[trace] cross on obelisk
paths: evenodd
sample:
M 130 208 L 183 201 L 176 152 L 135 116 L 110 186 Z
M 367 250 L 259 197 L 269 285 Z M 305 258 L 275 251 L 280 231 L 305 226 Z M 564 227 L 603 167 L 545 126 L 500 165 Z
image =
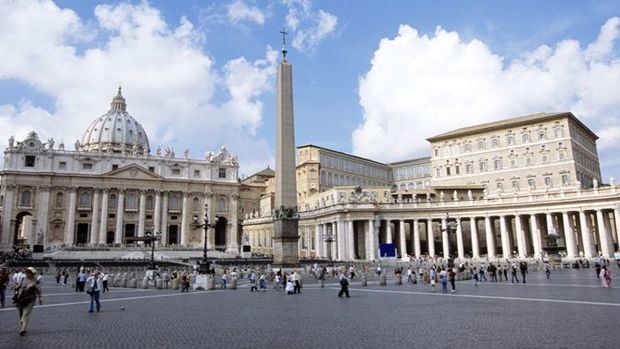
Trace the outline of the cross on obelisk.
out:
M 289 33 L 285 31 L 285 28 L 283 28 L 280 32 L 281 35 L 282 33 L 282 54 L 284 61 L 286 58 L 287 51 L 286 48 L 286 35 Z

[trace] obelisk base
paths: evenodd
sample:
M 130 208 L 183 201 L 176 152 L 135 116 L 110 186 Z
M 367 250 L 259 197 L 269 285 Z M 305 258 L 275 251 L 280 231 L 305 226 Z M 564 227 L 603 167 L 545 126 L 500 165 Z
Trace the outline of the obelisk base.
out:
M 277 268 L 295 268 L 299 267 L 298 240 L 299 240 L 298 227 L 298 219 L 281 219 L 274 221 L 273 255 L 274 259 L 273 266 Z

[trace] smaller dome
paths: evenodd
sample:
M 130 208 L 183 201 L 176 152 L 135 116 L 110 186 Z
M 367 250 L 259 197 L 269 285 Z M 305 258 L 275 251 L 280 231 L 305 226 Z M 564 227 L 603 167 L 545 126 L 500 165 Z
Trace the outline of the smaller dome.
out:
M 126 103 L 119 86 L 117 95 L 113 99 L 111 103 L 111 109 L 105 114 L 95 119 L 89 126 L 83 136 L 80 150 L 88 152 L 93 152 L 97 151 L 108 152 L 123 153 L 132 151 L 135 153 L 150 153 L 148 137 L 140 123 L 135 120 L 126 110 Z

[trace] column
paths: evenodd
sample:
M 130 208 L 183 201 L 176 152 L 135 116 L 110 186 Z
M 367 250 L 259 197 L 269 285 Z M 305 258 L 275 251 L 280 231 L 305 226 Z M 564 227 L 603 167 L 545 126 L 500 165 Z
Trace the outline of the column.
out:
M 429 218 L 427 221 L 427 232 L 428 248 L 428 252 L 430 257 L 435 257 L 434 238 L 433 234 L 432 219 Z
M 145 235 L 145 223 L 146 205 L 145 207 L 146 199 L 146 191 L 144 190 L 140 190 L 140 196 L 138 224 L 138 237 L 144 237 Z M 143 245 L 145 243 L 143 242 L 139 242 L 139 244 Z
M 107 243 L 107 229 L 108 209 L 109 203 L 108 201 L 109 189 L 105 187 L 102 191 L 102 195 L 101 212 L 100 216 L 99 237 L 99 243 L 103 244 Z
M 540 257 L 542 251 L 541 247 L 540 232 L 538 226 L 538 224 L 535 213 L 530 215 L 530 220 L 532 237 L 534 252 L 534 257 Z
M 510 247 L 510 241 L 509 236 L 507 231 L 506 218 L 503 214 L 500 217 L 500 230 L 502 246 L 502 254 L 504 258 L 508 258 L 511 254 Z
M 181 215 L 182 219 L 181 226 L 181 245 L 187 246 L 189 241 L 189 193 L 183 193 L 182 210 Z M 229 243 L 229 241 L 226 242 Z
M 496 257 L 495 250 L 494 238 L 492 229 L 491 225 L 491 221 L 489 216 L 485 216 L 485 230 L 487 249 L 487 256 L 490 258 L 494 258 Z
M 421 254 L 420 238 L 419 229 L 419 223 L 417 219 L 413 219 L 413 229 L 414 249 L 414 253 L 416 258 L 420 258 Z
M 449 258 L 450 254 L 449 253 L 449 236 L 448 231 L 447 222 L 446 218 L 442 218 L 441 222 L 442 236 L 443 257 L 445 258 Z
M 590 228 L 588 222 L 589 215 L 584 211 L 580 211 L 579 214 L 580 227 L 580 231 L 582 239 L 584 252 L 584 256 L 589 258 L 593 256 L 594 249 L 593 248 L 593 241 Z
M 400 240 L 399 246 L 399 250 L 402 258 L 403 257 L 407 257 L 406 234 L 405 236 L 405 223 L 403 219 L 402 218 L 399 222 L 399 242 Z
M 2 233 L 0 243 L 0 247 L 3 247 L 7 249 L 13 244 L 12 238 L 11 227 L 11 222 L 14 216 L 13 208 L 14 202 L 14 194 L 16 189 L 16 185 L 10 184 L 6 186 L 3 207 L 2 228 L 3 226 Z
M 322 240 L 321 225 L 319 224 L 315 224 L 315 252 L 316 258 L 321 258 L 322 256 Z
M 546 213 L 546 217 L 547 231 L 548 235 L 557 235 L 553 222 L 553 218 L 551 213 Z
M 337 224 L 337 232 L 338 256 L 338 260 L 346 260 L 347 256 L 346 251 L 347 247 L 346 236 L 346 231 L 345 222 L 343 221 L 338 221 Z
M 38 237 L 33 241 L 29 243 L 34 244 L 44 243 L 48 241 L 49 202 L 49 200 L 51 187 L 47 186 L 39 186 L 39 199 L 37 219 L 37 233 L 34 235 Z M 36 241 L 39 240 L 38 233 L 42 234 L 41 235 L 41 241 Z M 10 218 L 11 213 L 9 213 Z
M 93 198 L 91 227 L 90 238 L 90 243 L 95 244 L 98 242 L 99 236 L 98 232 L 99 224 L 98 220 L 100 207 L 99 206 L 99 189 L 95 187 L 94 191 Z
M 322 257 L 328 258 L 333 255 L 331 253 L 331 243 L 326 242 L 326 237 L 328 232 L 328 228 L 327 224 L 323 223 L 322 225 L 321 223 L 321 231 L 320 229 L 321 234 L 322 250 L 323 254 Z
M 355 260 L 354 239 L 354 221 L 350 219 L 347 223 L 347 234 L 346 232 L 347 238 L 347 255 L 349 260 Z
M 521 215 L 516 214 L 515 217 L 515 224 L 517 240 L 518 255 L 521 259 L 526 257 L 526 255 L 525 234 L 524 233 L 521 220 Z
M 69 205 L 67 213 L 67 220 L 65 228 L 65 244 L 72 245 L 74 244 L 75 222 L 76 204 L 77 188 L 70 188 L 70 198 Z
M 229 253 L 238 254 L 240 249 L 239 248 L 239 239 L 238 212 L 238 204 L 239 194 L 232 194 L 229 198 L 231 219 L 230 219 L 229 223 L 231 223 L 230 232 L 230 240 L 227 242 L 229 246 Z
M 462 230 L 461 222 L 461 218 L 457 216 L 456 221 L 456 228 L 457 246 L 458 256 L 459 260 L 463 261 L 465 257 L 464 254 L 464 246 Z
M 369 219 L 367 223 L 368 244 L 367 249 L 367 259 L 370 260 L 375 260 L 376 258 L 377 243 L 375 237 L 374 231 L 375 231 L 374 223 L 374 219 Z
M 119 244 L 123 243 L 122 239 L 123 233 L 124 206 L 124 189 L 119 188 L 118 193 L 118 199 L 116 219 L 116 227 L 114 243 Z
M 392 243 L 393 241 L 391 224 L 391 220 L 387 219 L 386 222 L 386 243 Z
M 620 204 L 616 204 L 614 207 L 614 220 L 616 233 L 617 239 L 619 246 L 619 250 L 620 248 Z
M 155 203 L 153 215 L 154 233 L 157 232 L 163 233 L 160 227 L 161 223 L 161 193 L 160 191 L 156 191 L 155 196 Z M 165 243 L 164 240 L 160 240 L 160 244 Z
M 604 217 L 602 209 L 596 210 L 597 220 L 597 228 L 599 235 L 600 247 L 600 252 L 602 252 L 603 256 L 607 258 L 610 257 L 610 249 L 611 245 L 610 243 L 608 231 L 604 221 Z
M 473 258 L 476 259 L 480 258 L 478 237 L 477 228 L 476 218 L 471 216 L 470 221 L 471 238 L 472 242 L 472 250 Z
M 209 221 L 211 224 L 215 224 L 216 204 L 216 197 L 211 193 L 205 193 L 206 200 L 209 204 Z M 208 228 L 207 237 L 208 237 L 207 242 L 207 249 L 215 249 L 215 226 L 212 227 Z M 265 232 L 265 243 L 267 238 Z M 263 248 L 267 247 L 264 243 Z
M 161 240 L 164 245 L 168 245 L 168 192 L 164 190 L 161 194 L 162 196 L 161 219 L 161 226 L 160 230 L 162 235 Z
M 573 229 L 571 228 L 568 212 L 562 212 L 565 239 L 567 251 L 567 256 L 570 260 L 576 256 L 576 252 Z

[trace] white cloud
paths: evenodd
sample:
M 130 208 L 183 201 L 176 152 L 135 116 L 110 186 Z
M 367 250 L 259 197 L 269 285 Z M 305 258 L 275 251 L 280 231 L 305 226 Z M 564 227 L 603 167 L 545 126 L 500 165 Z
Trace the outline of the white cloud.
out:
M 286 24 L 293 33 L 292 47 L 301 52 L 307 53 L 311 53 L 316 50 L 321 41 L 333 35 L 334 35 L 337 26 L 338 18 L 334 15 L 321 9 L 314 11 L 310 0 L 282 0 L 289 8 L 286 18 Z
M 359 99 L 364 111 L 364 120 L 352 134 L 354 153 L 385 161 L 401 160 L 409 157 L 426 156 L 430 153 L 426 138 L 456 128 L 525 114 L 548 111 L 571 111 L 602 136 L 617 135 L 620 121 L 620 61 L 614 49 L 619 34 L 620 19 L 613 17 L 604 24 L 597 39 L 583 48 L 578 41 L 566 40 L 559 42 L 552 47 L 542 46 L 515 59 L 508 61 L 496 54 L 484 43 L 478 40 L 464 42 L 456 32 L 450 32 L 438 27 L 433 35 L 422 35 L 409 25 L 402 25 L 396 38 L 382 40 L 372 59 L 372 67 L 359 81 Z M 620 145 L 601 141 L 602 162 L 609 150 L 620 151 Z
M 264 166 L 272 160 L 267 143 L 255 134 L 264 110 L 259 97 L 273 88 L 272 83 L 275 74 L 276 52 L 267 47 L 265 58 L 250 62 L 244 56 L 225 63 L 219 69 L 203 50 L 204 38 L 187 19 L 181 18 L 176 26 L 167 23 L 159 11 L 144 1 L 138 4 L 98 5 L 95 10 L 96 22 L 88 25 L 73 10 L 61 9 L 50 1 L 0 2 L 0 73 L 0 79 L 16 79 L 53 99 L 55 110 L 44 110 L 25 100 L 16 105 L 9 104 L 0 106 L 0 125 L 6 138 L 13 133 L 18 140 L 31 130 L 65 140 L 69 149 L 94 118 L 106 112 L 118 84 L 122 84 L 129 111 L 146 129 L 153 149 L 159 144 L 175 146 L 179 155 L 185 147 L 191 147 L 193 157 L 201 157 L 207 149 L 225 144 L 231 152 L 239 154 L 244 173 L 260 169 L 246 166 L 250 158 Z M 216 98 L 217 94 L 229 97 Z M 1 139 L 0 143 L 6 144 L 6 139 Z
M 226 15 L 228 20 L 233 24 L 238 24 L 244 22 L 252 22 L 261 25 L 265 24 L 265 15 L 263 11 L 257 7 L 248 5 L 244 1 L 240 0 L 236 0 L 226 6 Z

